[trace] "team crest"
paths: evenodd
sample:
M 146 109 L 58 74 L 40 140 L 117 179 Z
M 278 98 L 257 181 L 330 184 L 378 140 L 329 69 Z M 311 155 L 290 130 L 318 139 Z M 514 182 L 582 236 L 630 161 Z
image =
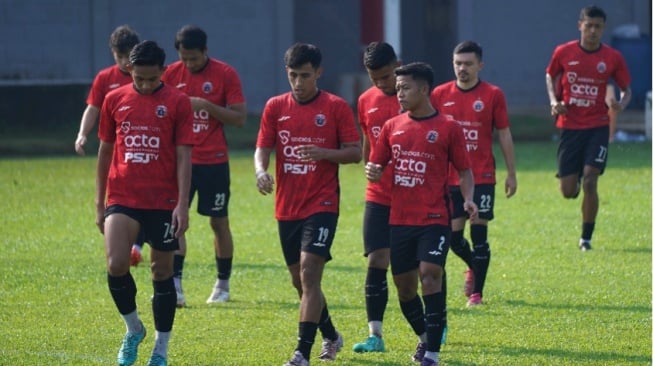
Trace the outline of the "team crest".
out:
M 130 121 L 125 121 L 121 123 L 120 128 L 120 132 L 123 134 L 128 134 L 130 130 Z
M 317 127 L 323 127 L 326 123 L 326 117 L 325 115 L 320 113 L 315 116 L 314 121 Z
M 202 86 L 202 90 L 205 94 L 209 94 L 213 89 L 213 86 L 211 82 L 207 81 Z
M 395 160 L 399 158 L 401 154 L 401 145 L 397 144 L 393 144 L 395 145 L 392 145 L 392 151 L 393 159 L 395 159 Z
M 167 107 L 164 105 L 160 105 L 156 107 L 156 111 L 155 112 L 157 117 L 159 118 L 163 118 L 167 116 Z
M 435 143 L 437 141 L 438 135 L 437 131 L 431 130 L 432 131 L 428 131 L 426 138 L 427 142 L 431 143 Z
M 479 112 L 481 112 L 484 108 L 484 103 L 480 100 L 478 100 L 474 102 L 473 107 L 474 111 Z
M 600 73 L 605 73 L 607 69 L 606 63 L 602 61 L 597 64 L 597 71 Z
M 574 72 L 568 72 L 567 75 L 567 79 L 569 83 L 570 84 L 574 84 L 576 80 L 577 76 L 578 75 Z

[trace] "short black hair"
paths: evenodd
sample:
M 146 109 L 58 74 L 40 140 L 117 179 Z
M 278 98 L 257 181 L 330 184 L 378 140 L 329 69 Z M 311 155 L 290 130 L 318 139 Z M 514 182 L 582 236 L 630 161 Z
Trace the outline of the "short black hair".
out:
M 110 48 L 115 50 L 119 53 L 129 53 L 134 46 L 140 42 L 138 34 L 128 25 L 121 25 L 116 28 L 111 34 L 109 38 L 109 44 Z
M 579 20 L 583 20 L 586 18 L 602 18 L 605 23 L 607 20 L 607 16 L 604 10 L 601 8 L 595 5 L 591 5 L 583 8 L 582 8 L 580 13 Z
M 185 49 L 190 50 L 197 49 L 203 51 L 207 49 L 207 35 L 205 31 L 199 27 L 194 25 L 186 25 L 181 28 L 177 33 L 175 39 L 174 46 L 178 51 L 181 45 Z
M 146 40 L 136 45 L 130 52 L 129 59 L 131 65 L 146 66 L 156 66 L 163 67 L 165 62 L 165 51 L 155 42 Z
M 321 51 L 317 46 L 305 43 L 294 43 L 285 53 L 284 58 L 285 66 L 291 68 L 297 68 L 309 62 L 315 70 L 320 67 L 322 59 Z
M 414 80 L 418 81 L 422 81 L 427 83 L 429 87 L 429 91 L 433 89 L 434 83 L 434 73 L 432 68 L 429 64 L 422 62 L 415 62 L 397 67 L 394 71 L 395 76 L 411 76 Z
M 453 52 L 454 54 L 467 53 L 474 53 L 477 57 L 479 61 L 482 61 L 483 53 L 482 47 L 477 43 L 473 41 L 465 41 L 460 43 L 455 47 Z
M 363 62 L 365 67 L 370 70 L 377 70 L 389 65 L 391 65 L 397 62 L 397 56 L 392 46 L 385 42 L 372 42 L 366 47 L 363 58 Z

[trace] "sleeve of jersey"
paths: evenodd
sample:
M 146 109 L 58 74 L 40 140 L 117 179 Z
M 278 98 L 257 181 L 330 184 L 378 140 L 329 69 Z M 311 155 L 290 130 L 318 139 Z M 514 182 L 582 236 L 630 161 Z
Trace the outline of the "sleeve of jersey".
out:
M 560 47 L 557 47 L 554 51 L 552 55 L 551 59 L 547 67 L 546 68 L 546 73 L 552 76 L 556 76 L 557 75 L 562 71 L 559 65 L 558 59 L 560 51 Z
M 361 130 L 364 135 L 367 135 L 368 131 L 366 116 L 364 112 L 364 102 L 361 97 L 358 99 L 357 108 L 357 114 L 358 120 Z
M 382 128 L 378 139 L 376 142 L 375 146 L 371 149 L 371 153 L 369 159 L 370 162 L 376 164 L 380 164 L 384 166 L 391 160 L 391 153 L 388 140 L 389 132 L 390 128 L 388 123 L 385 123 Z
M 495 129 L 504 129 L 510 127 L 509 118 L 508 116 L 506 99 L 504 93 L 498 88 L 496 88 L 494 94 L 495 94 L 493 99 L 494 103 L 493 108 L 493 121 Z
M 360 141 L 360 136 L 355 124 L 353 112 L 347 103 L 343 100 L 338 107 L 337 114 L 337 118 L 339 127 L 338 132 L 339 141 L 342 143 L 347 143 L 356 142 Z
M 175 141 L 176 145 L 196 145 L 195 136 L 193 132 L 193 113 L 190 100 L 187 96 L 181 94 L 177 107 L 177 113 L 176 136 Z
M 449 146 L 450 151 L 451 161 L 456 170 L 459 171 L 469 169 L 471 168 L 471 165 L 466 147 L 466 143 L 464 137 L 462 129 L 459 125 L 452 123 L 450 133 L 451 138 L 451 142 Z
M 226 96 L 226 101 L 227 105 L 240 104 L 245 102 L 245 98 L 243 94 L 241 81 L 235 69 L 230 67 L 228 67 L 226 74 L 227 78 L 225 87 L 227 95 Z
M 626 62 L 621 53 L 616 53 L 616 57 L 615 57 L 617 65 L 616 67 L 616 71 L 613 77 L 620 89 L 624 90 L 631 85 L 631 78 Z
M 110 143 L 114 143 L 116 138 L 115 123 L 112 116 L 112 105 L 114 99 L 109 98 L 102 104 L 101 111 L 99 120 L 98 131 L 98 139 L 105 142 Z
M 269 99 L 265 106 L 262 114 L 257 138 L 256 147 L 261 148 L 270 148 L 274 147 L 276 139 L 276 132 L 273 123 L 274 123 L 275 107 L 274 99 Z
M 101 71 L 96 76 L 91 86 L 88 96 L 86 100 L 86 104 L 94 106 L 101 109 L 103 103 L 104 95 L 101 94 L 103 79 Z

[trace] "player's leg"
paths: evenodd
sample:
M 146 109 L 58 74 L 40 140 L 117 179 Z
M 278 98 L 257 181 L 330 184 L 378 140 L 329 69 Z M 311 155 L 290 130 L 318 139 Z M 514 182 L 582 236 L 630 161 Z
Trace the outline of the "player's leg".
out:
M 389 227 L 389 207 L 372 202 L 366 202 L 363 223 L 363 237 L 365 254 L 368 260 L 368 265 L 365 283 L 365 296 L 369 335 L 366 340 L 353 346 L 354 352 L 385 352 L 383 337 L 383 319 L 388 300 L 388 294 L 387 271 L 389 267 L 390 256 Z
M 425 321 L 427 338 L 427 346 L 422 364 L 432 365 L 438 363 L 442 339 L 446 323 L 447 313 L 444 289 L 444 269 L 451 239 L 451 232 L 449 226 L 439 225 L 431 225 L 424 228 L 418 238 L 417 256 L 420 261 L 419 268 L 419 274 L 424 304 Z
M 153 286 L 152 309 L 156 332 L 154 345 L 148 365 L 163 365 L 167 363 L 168 347 L 174 321 L 177 303 L 177 296 L 173 276 L 174 253 L 179 247 L 178 239 L 174 238 L 174 234 L 168 229 L 171 225 L 172 211 L 158 210 L 148 212 L 144 226 L 145 234 L 151 244 L 151 262 L 150 266 Z
M 608 155 L 609 127 L 602 127 L 586 131 L 588 140 L 583 171 L 583 191 L 582 214 L 582 230 L 579 248 L 584 251 L 591 249 L 591 241 L 599 208 L 598 181 L 599 177 L 603 172 L 607 163 Z
M 138 266 L 142 261 L 142 250 L 144 242 L 144 236 L 142 232 L 143 231 L 139 231 L 138 237 L 132 246 L 130 256 L 130 265 L 133 266 Z
M 474 201 L 479 209 L 478 216 L 474 219 L 470 221 L 470 236 L 472 241 L 473 249 L 474 287 L 468 301 L 467 306 L 473 306 L 482 304 L 483 291 L 490 262 L 491 253 L 488 238 L 488 223 L 494 218 L 495 184 L 480 184 L 475 186 L 474 197 Z
M 109 206 L 106 211 L 106 217 L 104 227 L 105 244 L 107 265 L 107 276 L 108 286 L 114 302 L 123 319 L 127 329 L 117 356 L 118 365 L 132 365 L 136 360 L 139 345 L 145 336 L 146 332 L 137 312 L 136 299 L 137 288 L 134 280 L 129 270 L 130 248 L 138 233 L 141 224 L 136 220 L 138 213 L 134 210 L 120 206 Z
M 233 257 L 234 248 L 233 247 L 233 239 L 229 224 L 229 219 L 227 215 L 223 217 L 210 217 L 210 224 L 214 234 L 214 249 L 217 272 L 217 278 L 213 290 L 206 303 L 219 303 L 228 301 L 230 297 L 230 279 L 232 271 Z

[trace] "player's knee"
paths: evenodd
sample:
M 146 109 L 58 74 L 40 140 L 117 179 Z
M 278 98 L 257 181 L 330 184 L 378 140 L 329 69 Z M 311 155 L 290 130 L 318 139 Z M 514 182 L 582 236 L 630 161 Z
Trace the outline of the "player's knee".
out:
M 593 194 L 597 192 L 598 182 L 598 176 L 596 175 L 588 175 L 583 178 L 583 183 L 582 187 L 585 194 Z

